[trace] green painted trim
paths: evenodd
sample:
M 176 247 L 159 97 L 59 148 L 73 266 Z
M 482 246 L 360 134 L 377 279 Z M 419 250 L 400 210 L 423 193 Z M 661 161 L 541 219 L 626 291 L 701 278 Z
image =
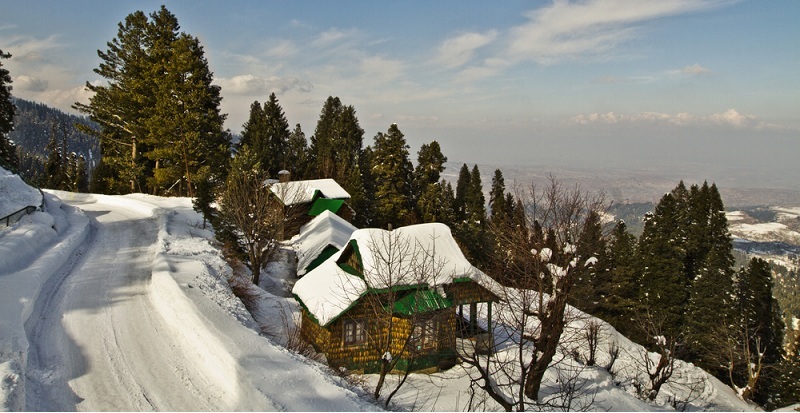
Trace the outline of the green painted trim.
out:
M 311 261 L 305 268 L 306 274 L 314 269 L 320 265 L 329 258 L 335 254 L 339 251 L 339 249 L 330 244 L 325 247 L 318 257 Z
M 340 200 L 323 198 L 317 198 L 313 203 L 307 215 L 312 216 L 317 216 L 327 210 L 335 214 L 339 211 L 344 204 L 344 200 Z
M 434 291 L 425 289 L 427 290 L 419 290 L 395 301 L 392 306 L 392 312 L 407 316 L 428 313 L 453 307 L 452 301 L 443 297 Z

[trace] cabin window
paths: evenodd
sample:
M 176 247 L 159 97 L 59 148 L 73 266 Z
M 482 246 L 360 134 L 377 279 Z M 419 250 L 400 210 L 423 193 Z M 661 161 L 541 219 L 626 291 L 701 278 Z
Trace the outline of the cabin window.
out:
M 412 348 L 418 351 L 425 350 L 431 350 L 436 348 L 439 325 L 438 321 L 433 318 L 420 320 L 415 322 L 410 342 L 413 347 Z
M 362 319 L 354 320 L 344 320 L 344 337 L 343 341 L 345 346 L 350 346 L 366 343 L 366 320 Z

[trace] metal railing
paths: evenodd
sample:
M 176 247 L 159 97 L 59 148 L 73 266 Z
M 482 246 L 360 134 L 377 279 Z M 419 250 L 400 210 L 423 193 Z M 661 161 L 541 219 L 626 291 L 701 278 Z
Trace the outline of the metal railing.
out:
M 28 206 L 15 212 L 4 217 L 0 218 L 0 225 L 5 225 L 6 227 L 10 226 L 15 223 L 22 219 L 22 217 L 28 214 L 35 212 L 38 208 L 34 206 Z

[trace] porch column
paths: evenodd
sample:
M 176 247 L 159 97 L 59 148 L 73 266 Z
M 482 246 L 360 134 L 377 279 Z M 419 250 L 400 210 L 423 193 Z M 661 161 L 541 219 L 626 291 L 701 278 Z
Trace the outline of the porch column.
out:
M 477 303 L 470 303 L 470 314 L 469 329 L 469 333 L 472 335 L 477 333 L 478 331 L 477 316 Z

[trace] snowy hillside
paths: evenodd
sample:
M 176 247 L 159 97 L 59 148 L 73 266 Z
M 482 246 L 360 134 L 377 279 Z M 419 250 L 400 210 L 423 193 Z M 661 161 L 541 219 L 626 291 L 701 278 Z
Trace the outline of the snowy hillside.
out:
M 46 212 L 34 213 L 0 234 L 0 296 L 0 410 L 220 410 L 357 411 L 378 409 L 364 390 L 353 386 L 321 364 L 298 355 L 257 333 L 258 325 L 224 281 L 232 273 L 188 199 L 139 195 L 109 196 L 54 192 L 45 194 Z M 573 373 L 584 390 L 574 406 L 588 403 L 591 410 L 671 410 L 685 401 L 690 410 L 750 410 L 754 407 L 740 401 L 731 389 L 691 365 L 679 363 L 673 380 L 652 404 L 638 399 L 633 384 L 641 357 L 653 357 L 604 324 L 599 363 L 606 357 L 606 343 L 616 342 L 621 350 L 613 375 L 598 367 L 587 367 L 570 355 L 573 349 L 565 348 L 546 377 L 543 394 L 555 395 L 560 378 Z M 397 409 L 448 411 L 464 410 L 469 404 L 469 370 L 459 366 L 434 375 L 414 374 L 395 399 Z M 297 306 L 293 299 L 263 293 L 258 318 L 297 317 Z M 492 410 L 499 408 L 478 394 L 472 408 Z M 374 376 L 350 376 L 368 387 L 376 380 Z M 573 329 L 591 319 L 576 311 Z M 283 281 L 288 267 L 269 273 Z M 509 348 L 499 348 L 499 357 L 514 355 Z M 500 324 L 493 329 L 499 340 L 505 332 Z
M 285 410 L 306 411 L 333 410 L 356 411 L 377 409 L 373 404 L 323 366 L 292 353 L 256 333 L 253 320 L 224 281 L 230 270 L 217 249 L 208 242 L 213 234 L 200 228 L 201 218 L 192 210 L 190 198 L 167 199 L 136 195 L 117 197 L 60 193 L 46 194 L 47 213 L 37 213 L 0 232 L 0 255 L 8 257 L 0 269 L 0 410 Z M 140 284 L 105 280 L 107 268 L 116 268 L 108 277 L 124 280 L 141 262 L 125 267 L 131 248 L 125 247 L 116 254 L 105 253 L 108 246 L 139 245 L 147 264 L 142 270 L 151 278 Z M 136 330 L 125 332 L 117 329 L 130 323 Z M 32 232 L 40 242 L 23 242 Z M 80 204 L 80 210 L 60 202 L 59 197 L 67 203 Z M 106 293 L 97 291 L 95 285 L 112 290 Z M 147 325 L 157 327 L 153 333 Z

